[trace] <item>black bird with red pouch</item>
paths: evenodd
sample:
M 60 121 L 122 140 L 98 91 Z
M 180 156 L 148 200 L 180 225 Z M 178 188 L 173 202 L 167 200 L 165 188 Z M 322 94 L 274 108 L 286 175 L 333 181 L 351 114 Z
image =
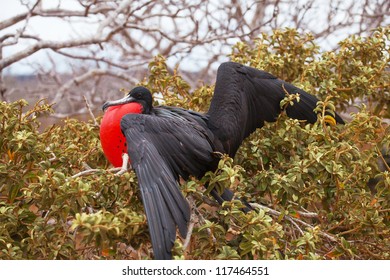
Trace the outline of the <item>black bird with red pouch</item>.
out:
M 234 157 L 243 140 L 257 128 L 263 127 L 265 121 L 273 123 L 281 112 L 280 102 L 287 94 L 299 94 L 300 99 L 292 106 L 286 107 L 286 112 L 289 117 L 313 123 L 317 121 L 317 116 L 313 111 L 318 101 L 316 97 L 264 71 L 232 62 L 227 62 L 220 65 L 217 74 L 215 89 L 208 112 L 202 113 L 175 107 L 163 106 L 154 107 L 151 92 L 144 87 L 137 87 L 131 90 L 127 96 L 117 101 L 106 102 L 103 106 L 104 115 L 101 126 L 101 140 L 104 153 L 113 165 L 118 166 L 122 165 L 122 153 L 128 153 L 133 167 L 137 176 L 148 223 L 155 259 L 172 259 L 171 250 L 175 240 L 177 227 L 181 236 L 186 236 L 190 216 L 190 208 L 179 188 L 179 178 L 188 179 L 190 175 L 201 178 L 206 172 L 217 168 L 221 153 Z M 225 200 L 232 200 L 232 191 L 226 190 L 220 196 L 215 190 L 211 194 L 221 203 Z M 336 113 L 335 119 L 339 124 L 344 122 Z

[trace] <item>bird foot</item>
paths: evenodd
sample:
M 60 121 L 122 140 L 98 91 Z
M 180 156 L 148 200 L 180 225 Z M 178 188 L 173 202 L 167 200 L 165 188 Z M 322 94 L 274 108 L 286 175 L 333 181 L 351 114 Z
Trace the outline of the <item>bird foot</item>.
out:
M 131 164 L 129 164 L 129 157 L 127 153 L 123 153 L 122 156 L 122 167 L 118 168 L 112 168 L 108 170 L 115 173 L 116 171 L 115 176 L 119 176 L 123 174 L 129 170 L 133 169 L 132 168 Z

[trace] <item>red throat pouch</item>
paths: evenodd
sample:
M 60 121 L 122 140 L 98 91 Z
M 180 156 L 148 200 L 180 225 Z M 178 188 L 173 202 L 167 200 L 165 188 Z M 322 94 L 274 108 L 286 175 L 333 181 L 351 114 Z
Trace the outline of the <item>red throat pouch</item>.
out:
M 122 167 L 122 154 L 127 152 L 127 145 L 126 140 L 120 129 L 120 122 L 123 116 L 127 114 L 137 114 L 142 113 L 142 107 L 139 103 L 134 102 L 126 104 L 113 106 L 107 108 L 104 114 L 100 127 L 100 136 L 102 148 L 104 153 L 106 157 L 113 166 L 118 167 Z

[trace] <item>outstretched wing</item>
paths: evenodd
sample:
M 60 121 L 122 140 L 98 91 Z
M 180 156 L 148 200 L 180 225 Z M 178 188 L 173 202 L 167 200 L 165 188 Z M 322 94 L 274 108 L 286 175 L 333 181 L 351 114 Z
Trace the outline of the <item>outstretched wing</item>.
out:
M 271 122 L 276 120 L 281 111 L 280 106 L 281 100 L 285 97 L 286 91 L 292 94 L 299 93 L 301 99 L 292 106 L 288 106 L 286 111 L 288 116 L 294 118 L 314 123 L 317 117 L 313 110 L 316 106 L 318 99 L 304 91 L 288 83 L 283 81 L 268 73 L 257 69 L 232 62 L 227 62 L 220 65 L 218 71 L 214 94 L 208 113 L 210 126 L 211 126 L 215 134 L 223 143 L 225 150 L 230 156 L 234 156 L 242 141 L 246 137 L 256 129 L 263 126 L 265 121 Z M 336 115 L 336 120 L 341 123 L 343 122 L 341 118 Z
M 205 138 L 201 128 L 197 128 L 195 124 L 189 123 L 177 118 L 170 118 L 169 111 L 163 118 L 154 115 L 136 114 L 125 115 L 121 121 L 121 128 L 126 138 L 128 153 L 131 159 L 132 165 L 137 175 L 142 198 L 149 227 L 154 253 L 156 259 L 171 259 L 171 252 L 176 236 L 176 225 L 182 237 L 187 234 L 187 227 L 190 217 L 190 209 L 188 204 L 179 189 L 178 184 L 179 175 L 184 177 L 201 172 L 207 162 L 212 160 L 212 150 L 210 144 Z

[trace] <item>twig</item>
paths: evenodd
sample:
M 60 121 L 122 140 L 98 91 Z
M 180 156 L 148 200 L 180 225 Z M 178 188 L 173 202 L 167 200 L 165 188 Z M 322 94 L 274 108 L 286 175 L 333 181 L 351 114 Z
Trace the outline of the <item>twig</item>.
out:
M 53 162 L 57 160 L 57 159 L 56 155 L 52 152 L 51 153 L 52 157 L 48 159 L 47 161 L 51 162 Z M 42 161 L 38 163 L 41 164 L 45 162 L 47 162 L 45 161 L 47 160 L 43 160 Z
M 75 85 L 80 85 L 93 77 L 102 76 L 110 76 L 125 80 L 131 83 L 136 83 L 136 80 L 128 75 L 124 73 L 116 72 L 110 69 L 106 69 L 94 68 L 95 69 L 91 69 L 85 73 L 71 79 L 62 85 L 57 91 L 54 97 L 53 98 L 52 103 L 59 103 L 63 98 L 66 93 L 67 92 Z M 1 60 L 0 62 L 0 70 L 1 68 Z
M 183 250 L 186 250 L 190 242 L 193 230 L 193 228 L 195 224 L 196 216 L 195 212 L 196 210 L 196 206 L 194 200 L 192 196 L 189 196 L 188 199 L 191 206 L 191 213 L 190 222 L 188 228 L 187 234 L 183 244 Z
M 198 210 L 196 206 L 194 207 L 196 208 L 193 208 L 194 213 L 198 219 L 198 220 L 200 223 L 201 224 L 205 224 L 206 222 L 203 216 Z M 212 241 L 215 245 L 216 242 L 216 239 L 214 235 L 212 233 L 210 229 L 211 228 L 206 228 L 207 233 L 211 236 L 212 240 Z
M 297 212 L 299 215 L 300 216 L 307 218 L 318 218 L 318 214 L 316 213 L 311 212 L 307 212 L 297 211 Z
M 122 166 L 123 167 L 117 167 L 109 169 L 107 170 L 110 172 L 118 172 L 114 174 L 116 175 L 114 176 L 119 176 L 121 175 L 132 168 L 131 164 L 129 164 L 129 157 L 127 153 L 123 153 L 122 156 L 123 161 Z M 83 165 L 86 170 L 80 172 L 71 176 L 72 179 L 75 178 L 85 175 L 101 171 L 108 171 L 104 169 L 92 169 L 88 164 L 84 162 Z
M 86 170 L 93 169 L 85 162 L 83 162 L 82 165 Z
M 102 169 L 87 169 L 89 170 L 85 170 L 73 175 L 74 176 L 71 176 L 72 179 L 75 178 L 85 175 L 97 172 L 102 171 Z
M 121 167 L 116 167 L 108 169 L 109 172 L 117 172 L 121 170 Z
M 390 168 L 386 161 L 386 160 L 383 155 L 381 151 L 379 149 L 377 145 L 376 147 L 377 151 L 379 155 L 379 156 L 383 162 L 385 167 L 386 167 L 389 172 L 390 170 Z
M 296 213 L 300 214 L 298 215 L 306 218 L 318 218 L 318 214 L 313 212 L 311 212 L 294 202 L 289 200 L 288 202 L 296 206 L 298 206 L 303 210 L 301 211 L 296 211 Z
M 280 212 L 263 205 L 256 203 L 250 203 L 250 206 L 257 208 L 266 210 L 271 215 L 279 217 L 282 213 Z M 292 223 L 293 223 L 294 226 L 299 226 L 295 223 L 297 223 L 301 224 L 312 229 L 315 227 L 301 220 L 287 215 L 283 215 L 283 218 Z M 336 238 L 329 234 L 322 231 L 317 232 L 322 236 L 334 242 L 338 242 Z
M 302 236 L 304 235 L 304 233 L 297 223 L 292 219 L 289 219 L 290 222 L 295 226 Z
M 100 126 L 97 121 L 92 111 L 88 101 L 85 95 L 83 97 L 87 108 L 90 115 L 94 122 L 94 124 L 96 127 L 100 127 Z

